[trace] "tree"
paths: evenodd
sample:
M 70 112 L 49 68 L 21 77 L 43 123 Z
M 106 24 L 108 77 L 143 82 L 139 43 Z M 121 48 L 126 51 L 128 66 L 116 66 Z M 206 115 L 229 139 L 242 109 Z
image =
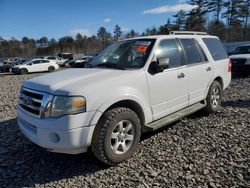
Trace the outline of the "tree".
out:
M 221 21 L 214 20 L 214 21 L 209 22 L 208 26 L 208 30 L 207 30 L 210 35 L 214 35 L 219 37 L 222 41 L 225 41 L 226 39 L 225 33 L 227 32 L 227 29 L 225 24 Z
M 220 15 L 223 7 L 224 1 L 225 0 L 211 0 L 209 1 L 208 2 L 208 7 L 209 11 L 215 12 L 216 23 L 217 22 L 221 21 L 220 20 Z
M 227 41 L 230 41 L 234 39 L 232 38 L 238 38 L 238 40 L 242 40 L 242 33 L 241 22 L 240 17 L 241 19 L 241 13 L 240 9 L 242 2 L 242 0 L 229 0 L 224 3 L 224 8 L 225 10 L 222 15 L 224 19 L 225 18 L 226 18 L 227 30 Z
M 122 31 L 120 26 L 118 25 L 116 25 L 114 31 L 114 40 L 117 41 L 121 38 L 122 34 Z
M 170 33 L 173 29 L 174 28 L 172 24 L 171 23 L 170 19 L 168 19 L 167 23 L 165 25 L 161 25 L 159 28 L 158 34 L 162 35 L 166 35 Z
M 181 10 L 176 14 L 172 16 L 175 18 L 176 18 L 174 22 L 174 29 L 179 31 L 183 31 L 185 28 L 186 19 L 186 15 L 185 11 Z
M 208 5 L 207 1 L 203 0 L 190 0 L 189 4 L 195 7 L 187 14 L 186 27 L 187 30 L 204 31 L 207 29 L 205 27 L 206 21 L 205 19 L 208 11 Z
M 157 35 L 158 33 L 158 31 L 154 25 L 153 27 L 149 28 L 146 29 L 145 34 L 148 35 Z
M 132 28 L 126 35 L 125 37 L 128 38 L 132 38 L 137 36 L 140 34 L 136 33 Z
M 44 48 L 48 47 L 48 44 L 49 42 L 47 37 L 44 36 L 39 39 L 37 41 L 38 48 Z
M 102 48 L 104 48 L 110 43 L 111 39 L 111 34 L 108 32 L 107 31 L 105 27 L 101 27 L 98 29 L 97 36 L 100 41 L 101 39 L 102 44 Z
M 248 39 L 247 38 L 247 30 L 250 14 L 250 0 L 246 0 L 242 1 L 242 2 L 240 6 L 240 14 L 243 20 L 243 30 L 244 40 Z

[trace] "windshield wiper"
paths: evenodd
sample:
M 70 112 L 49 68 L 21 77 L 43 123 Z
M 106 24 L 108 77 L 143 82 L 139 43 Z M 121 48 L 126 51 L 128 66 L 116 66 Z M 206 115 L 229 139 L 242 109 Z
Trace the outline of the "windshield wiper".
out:
M 98 67 L 104 67 L 117 69 L 121 70 L 125 70 L 125 69 L 121 67 L 114 63 L 110 63 L 109 62 L 105 63 L 102 63 L 95 66 Z

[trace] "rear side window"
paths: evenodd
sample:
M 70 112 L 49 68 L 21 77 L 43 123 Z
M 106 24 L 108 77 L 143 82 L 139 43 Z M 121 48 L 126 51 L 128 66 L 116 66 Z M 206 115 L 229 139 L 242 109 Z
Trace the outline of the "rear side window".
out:
M 187 61 L 186 63 L 189 64 L 193 64 L 203 62 L 203 60 L 200 54 L 200 52 L 196 43 L 194 39 L 180 39 L 180 40 L 182 44 L 186 55 Z
M 47 59 L 51 60 L 55 60 L 57 58 L 53 57 L 48 57 Z
M 179 45 L 175 39 L 169 39 L 165 40 L 162 40 L 159 45 L 157 51 L 157 59 L 169 58 L 169 68 L 171 68 L 178 67 L 182 65 L 182 60 L 183 58 L 181 49 Z
M 212 56 L 215 61 L 225 59 L 229 58 L 228 57 L 228 55 L 222 43 L 219 39 L 215 38 L 203 38 L 203 40 L 205 44 L 210 52 Z

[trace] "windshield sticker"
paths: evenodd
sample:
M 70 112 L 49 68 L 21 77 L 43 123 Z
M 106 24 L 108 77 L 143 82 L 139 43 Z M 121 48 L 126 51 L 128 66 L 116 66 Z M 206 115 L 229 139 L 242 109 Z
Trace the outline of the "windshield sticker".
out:
M 149 46 L 151 43 L 151 41 L 137 41 L 136 40 L 135 45 L 144 46 Z
M 149 46 L 147 46 L 141 45 L 143 46 L 138 46 L 137 50 L 135 50 L 139 53 L 145 53 L 147 51 L 148 47 Z

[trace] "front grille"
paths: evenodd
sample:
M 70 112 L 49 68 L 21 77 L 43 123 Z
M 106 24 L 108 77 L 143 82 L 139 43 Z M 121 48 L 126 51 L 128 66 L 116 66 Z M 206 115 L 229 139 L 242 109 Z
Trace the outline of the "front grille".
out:
M 41 113 L 42 102 L 44 95 L 43 93 L 31 90 L 26 88 L 22 88 L 20 92 L 19 101 L 19 106 L 24 110 L 38 117 L 40 117 Z

